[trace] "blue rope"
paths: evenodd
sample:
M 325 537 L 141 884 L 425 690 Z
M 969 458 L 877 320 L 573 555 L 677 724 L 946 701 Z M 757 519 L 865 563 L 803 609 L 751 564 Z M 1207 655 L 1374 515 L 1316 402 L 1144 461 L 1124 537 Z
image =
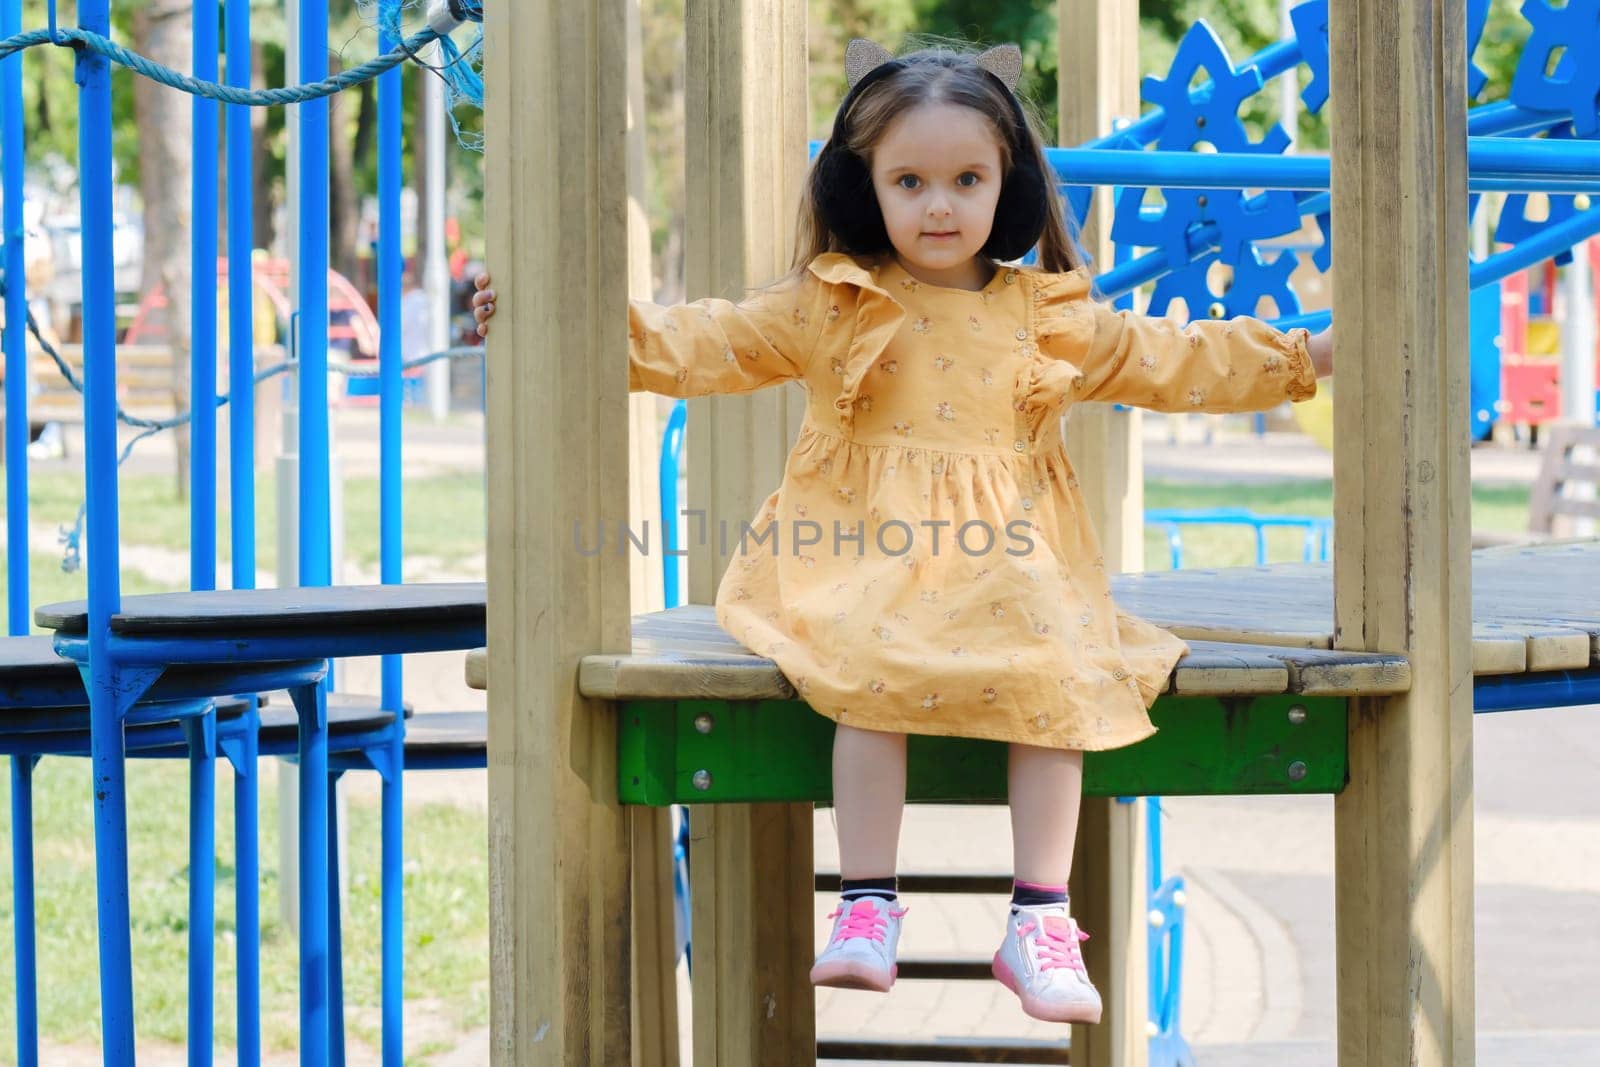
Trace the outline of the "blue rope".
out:
M 424 29 L 416 32 L 388 53 L 318 82 L 271 89 L 249 89 L 196 79 L 143 57 L 100 35 L 77 28 L 57 29 L 52 27 L 24 32 L 0 42 L 0 59 L 39 45 L 52 44 L 93 51 L 147 78 L 187 93 L 226 103 L 252 107 L 267 107 L 301 103 L 326 97 L 370 80 L 415 56 L 416 51 L 442 39 L 433 29 Z M 481 79 L 476 101 L 482 103 Z

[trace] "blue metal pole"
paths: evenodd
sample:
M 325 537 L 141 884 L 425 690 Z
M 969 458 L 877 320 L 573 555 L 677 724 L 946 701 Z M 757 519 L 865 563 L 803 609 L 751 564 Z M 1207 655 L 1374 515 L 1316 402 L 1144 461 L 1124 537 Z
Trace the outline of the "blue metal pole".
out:
M 679 399 L 672 407 L 663 437 L 658 470 L 662 529 L 664 606 L 677 607 L 680 601 L 679 561 L 686 550 L 677 543 L 678 483 L 678 467 L 686 421 L 686 403 Z
M 27 448 L 30 440 L 27 408 L 28 359 L 26 339 L 27 294 L 25 272 L 25 237 L 22 211 L 24 170 L 22 86 L 22 57 L 19 52 L 0 62 L 0 180 L 3 184 L 4 276 L 6 285 L 4 338 L 5 378 L 5 435 L 7 528 L 8 632 L 15 636 L 29 633 L 29 578 L 27 474 Z M 11 37 L 21 29 L 21 0 L 5 0 L 0 10 L 0 37 Z
M 1047 147 L 1047 159 L 1064 184 L 1207 189 L 1259 188 L 1322 192 L 1330 188 L 1330 160 L 1326 157 L 1239 153 L 1207 153 Z M 1474 191 L 1542 191 L 1556 193 L 1592 193 L 1600 190 L 1600 146 L 1589 142 L 1496 137 L 1468 138 L 1469 188 Z
M 216 551 L 216 426 L 218 158 L 218 104 L 195 95 L 192 101 L 191 280 L 190 505 L 191 589 L 215 589 Z M 215 82 L 218 74 L 218 0 L 194 0 L 192 42 L 194 77 Z
M 378 268 L 380 336 L 380 570 L 383 584 L 400 584 L 403 580 L 402 390 L 401 249 L 400 218 L 403 88 L 402 73 L 399 67 L 378 77 Z M 382 1061 L 385 1067 L 403 1067 L 403 917 L 401 777 L 404 757 L 403 660 L 394 654 L 381 661 L 381 703 L 396 714 L 392 755 L 382 785 L 381 850 L 381 973 Z M 399 0 L 380 0 L 380 15 L 392 15 L 398 8 Z M 379 52 L 389 52 L 397 43 L 387 33 L 380 35 Z M 343 1054 L 336 1041 L 335 1053 Z
M 239 1067 L 259 1067 L 261 1042 L 260 1027 L 260 927 L 259 904 L 258 747 L 259 713 L 253 697 L 241 727 L 240 764 L 235 773 L 236 924 L 237 1054 Z
M 302 1067 L 328 1067 L 330 1045 L 329 934 L 330 929 L 328 851 L 330 841 L 326 693 L 322 684 L 316 683 L 295 688 L 291 693 L 298 715 L 298 795 L 300 808 L 298 854 L 300 878 L 298 897 L 300 925 L 300 1011 L 301 1033 L 300 1060 Z
M 13 896 L 17 1061 L 18 1067 L 38 1067 L 38 1034 L 37 981 L 32 809 L 32 771 L 39 757 L 28 755 L 12 755 L 11 760 L 11 797 L 13 872 Z
M 87 49 L 76 54 L 76 78 L 79 89 L 79 172 L 82 237 L 82 281 L 87 532 L 89 550 L 88 591 L 89 696 L 91 705 L 91 736 L 103 1055 L 107 1066 L 133 1063 L 135 1054 L 128 882 L 125 770 L 121 711 L 116 702 L 116 677 L 108 654 L 110 618 L 120 606 L 116 419 L 115 312 L 112 193 L 113 187 L 111 82 L 109 61 Z M 80 0 L 79 27 L 103 35 L 110 35 L 109 0 Z
M 324 785 L 327 795 L 328 826 L 326 863 L 327 869 L 329 960 L 328 964 L 329 1012 L 329 1067 L 345 1067 L 344 1000 L 342 994 L 342 920 L 340 904 L 339 824 L 337 812 L 337 783 L 340 775 L 336 772 L 324 775 Z
M 188 1010 L 187 1056 L 190 1067 L 207 1067 L 212 1061 L 213 1030 L 215 901 L 214 896 L 216 747 L 214 711 L 183 720 L 189 749 L 190 792 L 189 799 L 189 834 L 190 842 Z
M 301 586 L 325 586 L 331 583 L 328 369 L 329 171 L 329 109 L 326 97 L 298 105 L 300 170 L 299 292 L 297 296 L 299 315 L 299 579 Z M 328 10 L 322 0 L 298 0 L 300 21 L 299 80 L 303 83 L 322 81 L 327 75 Z
M 402 135 L 402 74 L 398 67 L 378 77 L 378 221 L 377 270 L 379 289 L 380 348 L 379 352 L 380 420 L 380 578 L 385 585 L 402 583 L 402 390 L 401 253 L 400 214 Z M 382 659 L 381 706 L 398 714 L 402 708 L 402 661 L 398 655 Z M 394 49 L 396 42 L 385 33 L 379 39 L 380 54 Z M 386 14 L 396 10 L 399 0 L 382 0 L 380 11 Z
M 229 376 L 230 386 L 230 533 L 233 589 L 255 588 L 256 573 L 255 526 L 254 362 L 253 209 L 252 137 L 249 107 L 229 104 L 226 113 L 226 153 L 228 208 Z M 226 80 L 230 86 L 249 88 L 251 78 L 250 12 L 248 3 L 225 4 Z
M 1574 706 L 1600 703 L 1600 668 L 1584 671 L 1541 672 L 1537 674 L 1479 678 L 1474 681 L 1474 711 L 1480 713 Z
M 381 794 L 381 843 L 382 1061 L 384 1067 L 403 1067 L 403 983 L 404 951 L 403 911 L 403 813 L 404 750 L 403 715 L 397 720 L 390 758 L 386 761 Z

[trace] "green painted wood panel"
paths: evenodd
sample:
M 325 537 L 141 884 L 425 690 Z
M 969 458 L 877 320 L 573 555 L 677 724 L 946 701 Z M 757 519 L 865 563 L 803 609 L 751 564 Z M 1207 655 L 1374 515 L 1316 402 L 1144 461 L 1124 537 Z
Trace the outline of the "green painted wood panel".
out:
M 1250 698 L 1162 697 L 1150 712 L 1159 732 L 1134 746 L 1086 755 L 1085 792 L 1091 795 L 1222 795 L 1336 793 L 1345 786 L 1347 766 L 1346 701 L 1342 698 L 1280 695 Z M 830 801 L 833 723 L 799 700 L 736 702 L 698 701 L 635 701 L 619 707 L 619 792 L 622 803 L 659 806 L 675 803 Z M 908 800 L 924 802 L 1004 802 L 1006 754 L 1002 743 L 954 738 L 912 736 L 909 745 Z

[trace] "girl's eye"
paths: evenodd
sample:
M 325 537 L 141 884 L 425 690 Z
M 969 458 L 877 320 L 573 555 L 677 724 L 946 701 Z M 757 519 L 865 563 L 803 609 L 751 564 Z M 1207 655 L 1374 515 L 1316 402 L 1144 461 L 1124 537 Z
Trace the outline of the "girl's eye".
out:
M 907 174 L 897 179 L 897 184 L 904 189 L 915 189 L 920 180 L 914 175 Z
M 972 172 L 966 172 L 958 177 L 958 184 L 966 187 L 970 187 L 976 185 L 979 180 L 979 176 Z

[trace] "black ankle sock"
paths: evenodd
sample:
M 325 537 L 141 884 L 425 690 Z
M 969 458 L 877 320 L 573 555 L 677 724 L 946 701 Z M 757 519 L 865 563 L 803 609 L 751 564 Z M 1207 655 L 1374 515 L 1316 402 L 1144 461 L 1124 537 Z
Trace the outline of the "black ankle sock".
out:
M 1065 904 L 1068 899 L 1066 886 L 1053 887 L 1018 881 L 1014 881 L 1012 906 L 1035 906 L 1057 904 Z
M 893 876 L 883 878 L 863 879 L 841 879 L 841 897 L 847 901 L 853 901 L 865 896 L 875 896 L 892 901 L 897 900 L 897 879 Z

